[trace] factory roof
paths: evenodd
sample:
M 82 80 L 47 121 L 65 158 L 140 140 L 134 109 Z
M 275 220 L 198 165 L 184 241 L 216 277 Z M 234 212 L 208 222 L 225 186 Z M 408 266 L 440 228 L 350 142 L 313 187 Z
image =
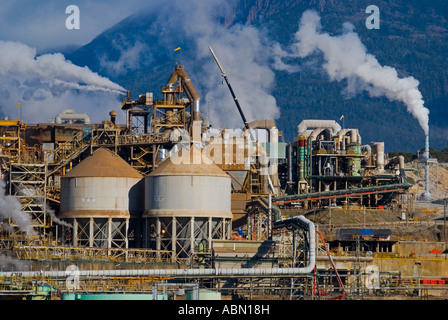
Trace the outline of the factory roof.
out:
M 122 177 L 141 178 L 143 177 L 138 171 L 133 168 L 123 159 L 108 149 L 100 148 L 76 166 L 68 173 L 63 177 Z
M 337 231 L 337 235 L 340 240 L 346 240 L 353 239 L 353 237 L 358 236 L 369 236 L 382 238 L 386 238 L 392 235 L 392 233 L 391 229 L 374 229 L 354 228 L 342 228 L 338 230 Z
M 216 176 L 229 177 L 226 173 L 215 164 L 210 158 L 203 154 L 203 150 L 196 147 L 184 147 L 176 153 L 162 162 L 155 170 L 147 176 L 183 175 L 210 176 Z

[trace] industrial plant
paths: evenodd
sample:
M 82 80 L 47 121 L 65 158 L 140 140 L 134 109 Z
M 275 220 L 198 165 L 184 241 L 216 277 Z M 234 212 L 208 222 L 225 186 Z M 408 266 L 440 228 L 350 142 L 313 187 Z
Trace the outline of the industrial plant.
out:
M 49 123 L 25 123 L 21 120 L 0 120 L 0 172 L 2 187 L 0 237 L 0 298 L 83 300 L 118 299 L 182 300 L 279 300 L 446 299 L 448 295 L 448 267 L 444 212 L 430 202 L 428 172 L 423 196 L 415 191 L 407 176 L 410 171 L 402 156 L 389 157 L 382 141 L 364 142 L 358 128 L 345 128 L 335 119 L 301 119 L 299 112 L 295 139 L 287 142 L 272 118 L 248 121 L 227 76 L 216 55 L 210 50 L 235 102 L 235 117 L 241 118 L 241 128 L 216 129 L 201 107 L 201 98 L 183 65 L 176 65 L 159 92 L 149 90 L 135 97 L 128 91 L 123 103 L 114 110 L 107 110 L 101 123 L 92 123 L 88 115 L 65 109 Z M 416 166 L 427 173 L 431 164 L 427 154 Z M 125 113 L 125 124 L 117 121 L 118 112 Z

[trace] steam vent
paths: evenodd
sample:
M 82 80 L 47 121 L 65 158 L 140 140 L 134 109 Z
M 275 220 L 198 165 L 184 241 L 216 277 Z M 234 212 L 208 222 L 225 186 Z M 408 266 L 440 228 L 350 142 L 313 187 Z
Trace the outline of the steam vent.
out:
M 143 192 L 141 183 L 143 176 L 121 158 L 108 149 L 101 148 L 85 159 L 61 179 L 61 212 L 60 217 L 73 225 L 73 245 L 86 245 L 90 247 L 128 247 L 128 233 L 130 219 L 136 219 L 141 218 L 142 206 L 142 196 Z
M 201 157 L 201 151 L 193 146 L 190 150 L 183 148 L 176 155 L 176 161 L 171 157 L 162 162 L 156 169 L 145 178 L 145 211 L 143 216 L 147 230 L 144 234 L 151 236 L 146 240 L 149 247 L 159 250 L 173 250 L 177 256 L 186 256 L 192 253 L 196 246 L 205 238 L 207 247 L 210 248 L 212 239 L 229 239 L 232 216 L 231 207 L 231 180 L 229 176 L 208 158 Z M 182 155 L 186 155 L 181 159 Z

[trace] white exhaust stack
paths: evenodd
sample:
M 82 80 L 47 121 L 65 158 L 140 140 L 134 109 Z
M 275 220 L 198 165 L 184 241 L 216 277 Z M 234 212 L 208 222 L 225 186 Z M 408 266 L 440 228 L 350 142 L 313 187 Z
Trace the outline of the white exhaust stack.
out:
M 425 191 L 422 196 L 422 200 L 429 201 L 431 201 L 431 196 L 429 190 L 429 135 L 426 135 L 425 152 Z

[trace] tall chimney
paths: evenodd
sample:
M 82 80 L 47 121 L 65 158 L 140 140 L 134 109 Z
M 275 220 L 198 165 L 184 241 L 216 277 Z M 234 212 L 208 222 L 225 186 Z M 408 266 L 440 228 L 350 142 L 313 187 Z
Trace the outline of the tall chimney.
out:
M 431 196 L 429 190 L 429 135 L 426 135 L 425 152 L 425 191 L 422 196 L 422 199 L 427 201 L 431 201 Z
M 111 123 L 115 125 L 116 121 L 117 112 L 113 110 L 111 112 L 110 110 L 109 116 L 110 114 L 110 119 Z

